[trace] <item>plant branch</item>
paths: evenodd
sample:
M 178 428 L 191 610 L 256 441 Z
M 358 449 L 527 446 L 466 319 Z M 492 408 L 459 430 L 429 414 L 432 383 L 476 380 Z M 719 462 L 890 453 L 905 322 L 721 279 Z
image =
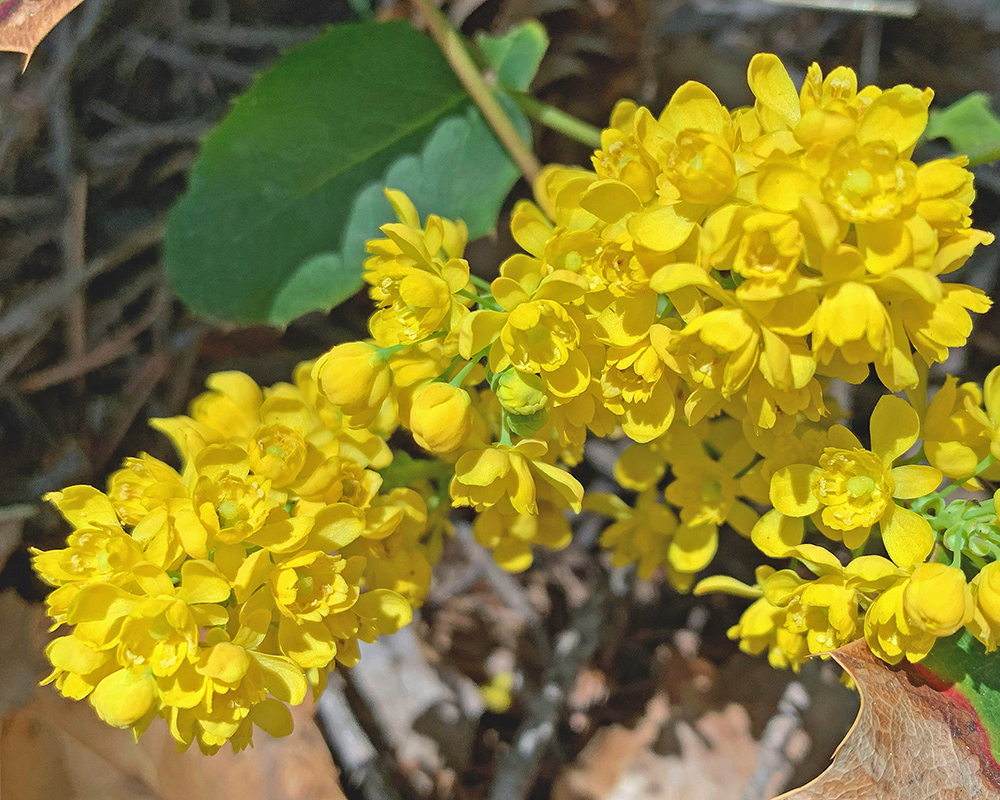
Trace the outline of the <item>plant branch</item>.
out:
M 528 145 L 517 131 L 509 117 L 484 81 L 479 69 L 466 48 L 463 37 L 448 21 L 436 6 L 432 0 L 413 0 L 425 21 L 432 36 L 457 76 L 497 136 L 528 181 L 533 182 L 542 166 Z

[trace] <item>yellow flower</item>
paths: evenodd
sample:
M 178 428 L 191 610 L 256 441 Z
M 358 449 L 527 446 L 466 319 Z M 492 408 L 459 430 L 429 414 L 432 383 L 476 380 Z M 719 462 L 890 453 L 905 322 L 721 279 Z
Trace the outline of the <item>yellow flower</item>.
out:
M 251 744 L 253 725 L 279 736 L 291 731 L 291 719 L 282 702 L 300 703 L 309 684 L 319 688 L 333 659 L 349 666 L 358 660 L 358 643 L 395 630 L 412 618 L 407 599 L 386 587 L 386 572 L 367 568 L 366 554 L 348 552 L 357 539 L 392 542 L 396 585 L 411 577 L 409 593 L 422 599 L 429 581 L 429 557 L 438 558 L 440 533 L 429 530 L 426 506 L 418 494 L 404 489 L 380 498 L 381 476 L 365 466 L 381 461 L 384 443 L 377 435 L 352 428 L 303 373 L 298 370 L 298 387 L 283 383 L 265 390 L 237 372 L 212 376 L 211 390 L 192 403 L 192 415 L 159 422 L 178 446 L 183 462 L 181 473 L 148 456 L 131 459 L 109 480 L 109 496 L 89 487 L 73 487 L 49 496 L 73 527 L 65 549 L 34 554 L 36 570 L 55 587 L 47 606 L 54 621 L 72 626 L 70 634 L 55 640 L 47 650 L 54 669 L 47 679 L 69 698 L 88 698 L 102 719 L 140 734 L 155 716 L 164 716 L 176 741 L 212 752 L 228 740 L 236 750 Z M 404 550 L 411 552 L 419 572 L 400 573 Z
M 800 630 L 794 630 L 786 624 L 790 611 L 783 605 L 777 605 L 764 595 L 763 587 L 770 579 L 773 587 L 780 583 L 787 583 L 790 577 L 792 586 L 799 586 L 802 582 L 786 571 L 779 573 L 769 566 L 757 567 L 755 586 L 748 586 L 727 576 L 716 576 L 702 580 L 694 589 L 695 594 L 700 595 L 719 591 L 755 600 L 741 616 L 739 622 L 728 630 L 727 637 L 737 641 L 741 650 L 751 655 L 758 655 L 766 651 L 770 665 L 776 669 L 789 668 L 797 671 L 810 653 L 807 636 Z
M 718 544 L 717 528 L 710 524 L 681 523 L 671 507 L 658 501 L 656 489 L 648 489 L 640 494 L 633 507 L 614 495 L 599 493 L 587 494 L 584 499 L 584 508 L 617 520 L 604 530 L 600 539 L 601 546 L 612 551 L 612 563 L 617 567 L 636 564 L 639 577 L 649 580 L 661 566 L 673 587 L 682 593 L 690 590 L 695 575 L 707 566 L 716 553 Z
M 340 556 L 333 556 L 317 551 L 302 551 L 277 563 L 270 572 L 270 585 L 277 609 L 285 616 L 295 621 L 318 622 L 333 612 L 350 607 L 359 595 L 356 576 L 364 566 L 360 561 L 352 565 Z M 346 577 L 342 575 L 350 566 L 351 570 Z
M 458 460 L 450 487 L 453 504 L 457 506 L 471 506 L 480 512 L 506 499 L 519 514 L 537 514 L 536 477 L 554 489 L 570 509 L 579 512 L 584 488 L 567 472 L 541 460 L 548 451 L 548 446 L 538 439 L 523 439 L 514 446 L 499 444 L 488 448 L 467 452 Z
M 377 348 L 364 342 L 356 341 L 336 346 L 318 359 L 313 368 L 313 376 L 330 402 L 340 407 L 347 415 L 361 415 L 373 419 L 389 394 L 393 377 L 387 361 Z
M 790 215 L 763 212 L 747 218 L 743 223 L 744 232 L 739 241 L 731 269 L 747 280 L 737 288 L 737 294 L 747 299 L 765 299 L 787 293 L 797 275 L 796 270 L 803 256 L 803 237 L 798 221 Z
M 742 436 L 738 422 L 731 419 L 722 419 L 711 424 L 704 440 L 698 437 L 675 437 L 665 455 L 674 476 L 664 492 L 667 501 L 680 509 L 680 517 L 686 523 L 693 526 L 709 525 L 715 527 L 727 523 L 744 536 L 748 536 L 759 515 L 737 497 L 746 494 L 739 478 L 755 459 L 754 451 Z M 710 458 L 708 449 L 718 456 Z
M 534 374 L 510 368 L 499 375 L 497 379 L 495 390 L 497 398 L 503 408 L 510 413 L 518 415 L 531 415 L 543 409 L 548 402 L 541 379 Z
M 604 406 L 619 418 L 624 433 L 637 442 L 648 442 L 666 432 L 674 419 L 675 411 L 677 375 L 665 365 L 647 338 L 627 347 L 608 348 L 607 359 L 601 378 Z
M 452 222 L 431 214 L 422 230 L 415 207 L 402 192 L 387 189 L 386 194 L 395 209 L 399 222 L 385 225 L 380 229 L 388 238 L 368 241 L 367 248 L 372 257 L 366 261 L 364 278 L 371 286 L 371 295 L 379 309 L 370 319 L 369 326 L 373 337 L 381 347 L 414 343 L 438 331 L 454 329 L 468 312 L 466 305 L 455 294 L 467 288 L 469 281 L 469 265 L 462 257 L 468 233 L 463 222 Z
M 969 382 L 959 385 L 955 376 L 947 376 L 944 385 L 939 388 L 927 407 L 923 427 L 924 451 L 930 464 L 952 479 L 963 479 L 973 475 L 979 462 L 983 460 L 990 451 L 990 442 L 995 430 L 982 412 L 983 400 L 982 390 L 977 384 Z
M 982 402 L 982 407 L 966 401 L 965 408 L 979 426 L 986 430 L 986 435 L 990 443 L 990 452 L 994 458 L 1000 459 L 1000 367 L 995 367 L 988 375 L 983 385 Z
M 565 499 L 542 483 L 538 488 L 537 513 L 518 513 L 509 502 L 502 502 L 485 509 L 473 521 L 473 532 L 476 539 L 481 545 L 490 549 L 498 565 L 508 572 L 521 572 L 529 568 L 533 562 L 533 547 L 542 547 L 552 550 L 564 549 L 572 540 L 572 531 L 565 513 Z
M 409 427 L 417 444 L 431 453 L 438 454 L 453 452 L 463 445 L 468 438 L 472 427 L 471 399 L 469 393 L 459 387 L 440 382 L 432 382 L 422 385 L 413 395 L 409 416 Z
M 923 517 L 896 503 L 894 499 L 914 499 L 933 492 L 941 482 L 941 472 L 931 467 L 914 465 L 892 466 L 916 441 L 919 430 L 919 417 L 905 401 L 893 396 L 884 396 L 878 402 L 871 418 L 872 451 L 866 450 L 846 428 L 835 426 L 830 429 L 829 446 L 825 448 L 818 465 L 796 464 L 778 470 L 770 482 L 770 500 L 779 514 L 793 518 L 809 516 L 824 534 L 853 549 L 866 542 L 873 524 L 880 524 L 883 541 L 892 561 L 905 568 L 927 559 L 935 539 L 929 524 Z
M 903 589 L 903 607 L 910 625 L 939 637 L 950 636 L 970 621 L 974 610 L 972 594 L 961 569 L 938 563 L 931 562 L 917 565 Z
M 937 637 L 931 633 L 910 622 L 903 606 L 903 600 L 906 581 L 900 581 L 880 595 L 871 605 L 865 614 L 864 623 L 865 638 L 871 650 L 880 658 L 890 664 L 897 664 L 904 658 L 913 663 L 920 661 L 930 652 Z
M 988 652 L 994 651 L 1000 638 L 1000 562 L 994 561 L 983 567 L 970 583 L 974 606 L 972 619 L 968 621 L 967 626 L 970 631 L 986 648 Z
M 601 148 L 594 153 L 592 160 L 597 176 L 619 180 L 633 190 L 641 202 L 648 203 L 655 197 L 658 176 L 661 170 L 656 154 L 649 152 L 635 132 L 635 121 L 638 108 L 633 101 L 623 100 L 617 104 L 612 112 L 608 128 L 601 133 Z

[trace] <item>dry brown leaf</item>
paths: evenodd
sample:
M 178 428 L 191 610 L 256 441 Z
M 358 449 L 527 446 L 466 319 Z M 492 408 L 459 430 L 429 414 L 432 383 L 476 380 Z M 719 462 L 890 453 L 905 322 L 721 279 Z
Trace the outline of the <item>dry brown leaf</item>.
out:
M 834 652 L 834 657 L 857 682 L 863 701 L 857 720 L 839 748 L 830 767 L 816 779 L 800 789 L 782 795 L 777 800 L 977 800 L 996 800 L 1000 795 L 1000 768 L 993 758 L 978 717 L 968 704 L 932 685 L 912 665 L 888 666 L 872 654 L 863 638 Z
M 111 728 L 99 720 L 87 703 L 70 701 L 58 695 L 51 687 L 42 687 L 31 704 L 4 717 L 0 734 L 0 795 L 6 800 L 225 800 L 344 800 L 333 762 L 308 705 L 292 708 L 296 731 L 285 739 L 273 739 L 257 730 L 254 748 L 235 754 L 225 748 L 213 757 L 202 756 L 196 747 L 179 753 L 161 720 L 156 721 L 136 744 L 130 731 Z
M 15 52 L 25 54 L 25 65 L 37 46 L 53 27 L 83 0 L 0 0 L 0 51 Z
M 746 675 L 745 667 L 756 663 L 748 658 L 737 658 L 720 673 L 705 660 L 663 647 L 657 654 L 661 659 L 660 691 L 648 702 L 643 717 L 631 728 L 616 723 L 599 729 L 573 764 L 566 768 L 555 783 L 552 800 L 739 800 L 755 766 L 758 746 L 754 738 L 749 710 L 744 702 L 733 702 L 730 696 L 736 674 Z

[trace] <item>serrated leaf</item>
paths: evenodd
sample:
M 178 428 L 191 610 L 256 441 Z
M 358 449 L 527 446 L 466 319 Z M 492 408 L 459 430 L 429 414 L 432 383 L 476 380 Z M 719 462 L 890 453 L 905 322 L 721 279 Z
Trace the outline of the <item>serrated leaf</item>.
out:
M 1000 158 L 1000 117 L 991 109 L 989 96 L 982 92 L 974 92 L 944 109 L 931 111 L 924 135 L 925 139 L 946 138 L 956 152 L 967 155 L 972 162 L 979 163 Z
M 497 37 L 481 34 L 477 37 L 477 43 L 482 53 L 496 73 L 500 84 L 509 89 L 519 91 L 527 91 L 539 67 L 549 44 L 548 36 L 542 24 L 535 20 L 530 20 L 511 27 L 504 35 Z
M 930 655 L 921 664 L 889 666 L 872 654 L 863 638 L 835 651 L 832 655 L 856 681 L 863 700 L 859 717 L 838 750 L 829 769 L 808 785 L 780 796 L 780 800 L 925 800 L 951 798 L 966 800 L 994 800 L 1000 796 L 1000 767 L 997 762 L 997 721 L 1000 717 L 1000 659 L 994 654 L 987 655 L 979 644 L 967 631 L 937 642 Z
M 171 214 L 166 237 L 165 266 L 178 295 L 197 312 L 227 322 L 284 324 L 309 311 L 329 309 L 360 289 L 365 242 L 378 235 L 378 226 L 395 219 L 383 192 L 385 185 L 407 191 L 420 213 L 465 218 L 473 238 L 493 229 L 499 209 L 519 173 L 433 43 L 403 22 L 340 25 L 313 42 L 291 52 L 260 77 L 207 139 L 192 172 L 190 186 Z M 531 127 L 512 101 L 500 99 L 526 139 Z

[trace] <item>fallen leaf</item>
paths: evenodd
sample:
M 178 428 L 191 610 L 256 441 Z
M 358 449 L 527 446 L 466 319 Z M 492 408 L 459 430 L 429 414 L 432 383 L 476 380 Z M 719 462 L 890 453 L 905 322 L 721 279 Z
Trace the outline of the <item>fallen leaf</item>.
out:
M 739 656 L 720 673 L 707 660 L 669 648 L 661 648 L 656 655 L 660 662 L 659 689 L 646 706 L 644 715 L 631 727 L 613 723 L 599 729 L 577 758 L 557 779 L 553 789 L 552 800 L 739 800 L 755 766 L 758 743 L 754 740 L 750 710 L 745 702 L 734 702 L 731 690 L 747 677 L 746 667 L 755 665 L 753 660 Z
M 87 703 L 66 700 L 48 685 L 38 690 L 31 704 L 4 717 L 0 734 L 0 796 L 17 800 L 251 800 L 344 800 L 334 764 L 321 734 L 313 721 L 311 703 L 292 708 L 296 730 L 284 739 L 274 739 L 256 730 L 254 747 L 234 755 L 228 748 L 209 758 L 194 748 L 179 753 L 162 720 L 157 720 L 136 744 L 130 731 L 112 728 L 100 721 Z
M 25 55 L 25 65 L 37 46 L 53 27 L 83 0 L 0 0 L 0 51 L 17 52 Z
M 994 800 L 1000 796 L 1000 768 L 994 756 L 996 723 L 1000 710 L 995 698 L 1000 686 L 1000 664 L 995 656 L 987 656 L 971 636 L 965 633 L 939 642 L 923 664 L 889 666 L 873 655 L 862 638 L 834 652 L 833 656 L 857 682 L 862 700 L 859 716 L 835 755 L 832 765 L 820 776 L 802 788 L 781 795 L 777 800 L 978 800 Z
M 28 701 L 34 693 L 38 680 L 46 674 L 47 666 L 42 652 L 47 636 L 47 620 L 40 604 L 27 603 L 13 588 L 0 592 L 0 673 L 0 718 Z

